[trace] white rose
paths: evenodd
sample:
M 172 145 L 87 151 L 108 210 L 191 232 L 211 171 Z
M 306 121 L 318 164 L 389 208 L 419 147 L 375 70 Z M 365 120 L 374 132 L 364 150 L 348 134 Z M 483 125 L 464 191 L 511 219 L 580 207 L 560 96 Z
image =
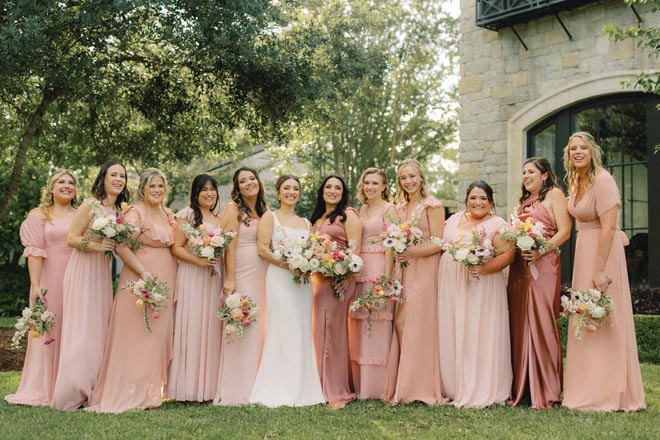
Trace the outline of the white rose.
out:
M 300 267 L 299 269 L 303 272 L 308 272 L 311 270 L 309 261 L 305 261 Z
M 455 260 L 460 262 L 464 261 L 467 257 L 470 251 L 466 248 L 459 248 L 461 249 L 457 249 L 454 255 Z
M 320 266 L 320 262 L 316 259 L 311 259 L 309 262 L 309 270 L 313 272 L 319 271 L 318 270 Z
M 24 308 L 22 312 L 22 316 L 27 319 L 29 319 L 30 318 L 32 314 L 32 310 L 31 309 L 26 307 L 27 308 Z
M 345 274 L 346 270 L 346 269 L 341 263 L 337 263 L 334 267 L 334 273 L 341 276 L 341 275 Z
M 479 263 L 479 257 L 476 255 L 472 253 L 469 253 L 467 257 L 468 262 L 472 265 L 475 265 Z
M 226 298 L 226 306 L 230 308 L 231 309 L 233 309 L 239 306 L 241 301 L 240 296 L 239 294 L 235 293 L 230 295 Z
M 308 249 L 304 251 L 303 255 L 305 258 L 310 259 L 313 257 L 314 253 L 311 249 Z
M 400 241 L 396 241 L 394 245 L 394 248 L 395 252 L 400 253 L 404 252 L 406 248 L 406 244 Z
M 113 228 L 109 226 L 108 226 L 104 228 L 103 229 L 102 231 L 105 237 L 110 238 L 114 237 L 116 234 L 116 230 Z
M 590 311 L 591 316 L 594 318 L 598 319 L 602 318 L 606 316 L 606 311 L 603 307 L 597 306 Z
M 15 324 L 15 328 L 20 331 L 21 329 L 22 331 L 25 326 L 25 323 L 21 320 L 20 320 Z
M 596 289 L 590 289 L 590 292 L 594 301 L 598 301 L 601 297 L 601 292 Z
M 288 260 L 289 264 L 290 267 L 294 269 L 298 269 L 305 263 L 305 259 L 301 255 L 297 254 L 299 255 L 295 255 L 290 259 Z
M 213 247 L 209 246 L 203 246 L 200 251 L 200 256 L 210 259 L 214 258 L 214 251 Z
M 280 250 L 278 249 L 277 249 L 273 251 L 273 258 L 280 260 L 282 258 L 282 254 Z
M 106 227 L 109 223 L 110 222 L 110 218 L 106 217 L 100 217 L 95 219 L 92 225 L 92 229 L 97 230 L 101 230 Z
M 215 247 L 220 247 L 224 246 L 225 242 L 225 238 L 223 236 L 219 235 L 214 235 L 216 236 L 213 236 L 210 243 Z
M 534 239 L 528 236 L 522 236 L 517 238 L 516 246 L 520 248 L 520 249 L 524 251 L 528 251 L 531 250 L 535 243 Z

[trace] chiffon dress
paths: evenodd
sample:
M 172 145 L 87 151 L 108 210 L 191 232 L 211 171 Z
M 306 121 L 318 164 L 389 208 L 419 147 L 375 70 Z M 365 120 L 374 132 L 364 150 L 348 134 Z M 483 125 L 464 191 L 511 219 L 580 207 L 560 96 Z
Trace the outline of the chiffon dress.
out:
M 347 403 L 355 399 L 355 395 L 352 389 L 349 353 L 347 322 L 348 307 L 353 297 L 355 288 L 353 284 L 339 299 L 334 293 L 334 281 L 315 272 L 312 276 L 313 301 L 312 312 L 312 329 L 316 354 L 316 359 L 324 397 L 328 403 Z M 339 215 L 332 224 L 326 219 L 318 229 L 320 234 L 329 236 L 330 240 L 336 241 L 338 251 L 348 248 L 348 239 Z
M 517 250 L 515 259 L 510 267 L 507 289 L 513 375 L 510 404 L 516 405 L 526 398 L 531 399 L 531 407 L 538 409 L 549 408 L 560 401 L 562 377 L 562 353 L 556 320 L 559 316 L 560 298 L 560 256 L 555 252 L 548 253 L 534 262 L 538 275 L 534 280 L 526 261 L 522 256 L 520 250 Z M 545 227 L 545 239 L 549 241 L 557 232 L 557 228 L 552 217 L 537 196 L 531 196 L 519 206 L 517 214 L 521 221 L 530 220 L 543 223 Z
M 396 308 L 395 314 L 405 313 L 402 334 L 397 334 L 396 327 L 393 334 L 387 373 L 387 380 L 382 399 L 392 404 L 419 401 L 429 404 L 443 404 L 447 401 L 442 392 L 442 380 L 440 372 L 440 358 L 438 350 L 438 308 L 437 304 L 438 286 L 438 262 L 441 254 L 435 254 L 430 256 L 408 259 L 409 265 L 402 270 L 402 281 L 404 302 Z M 423 232 L 424 242 L 418 246 L 428 245 L 430 230 L 426 208 L 442 208 L 442 202 L 432 197 L 428 197 L 422 201 L 415 213 L 408 215 L 408 204 L 398 205 L 399 216 L 402 221 L 410 220 Z
M 616 229 L 604 271 L 613 280 L 604 293 L 612 299 L 613 311 L 596 331 L 584 330 L 581 339 L 577 341 L 572 332 L 573 316 L 569 319 L 563 406 L 575 409 L 609 411 L 621 410 L 636 411 L 645 408 L 643 386 L 638 357 L 624 247 L 629 242 L 622 230 Z M 576 244 L 572 287 L 579 290 L 592 288 L 601 230 L 599 217 L 614 207 L 620 208 L 620 197 L 616 182 L 606 170 L 600 170 L 592 187 L 586 190 L 581 200 L 576 203 L 573 197 L 569 201 L 569 212 L 577 221 L 578 234 Z
M 252 218 L 248 226 L 240 221 L 237 240 L 235 273 L 236 279 L 236 293 L 247 295 L 254 301 L 259 309 L 259 317 L 245 331 L 242 337 L 231 340 L 224 339 L 222 345 L 218 383 L 218 388 L 215 395 L 214 404 L 219 405 L 241 405 L 248 404 L 251 391 L 254 385 L 261 358 L 266 333 L 267 317 L 265 290 L 265 279 L 268 263 L 258 256 L 257 241 L 257 230 L 258 220 Z
M 170 223 L 166 225 L 154 221 L 141 205 L 133 205 L 128 208 L 127 213 L 134 211 L 139 215 L 139 224 L 135 225 L 139 230 L 137 240 L 140 244 L 135 254 L 138 260 L 151 275 L 168 286 L 171 296 L 167 306 L 161 310 L 159 318 L 149 317 L 151 332 L 148 331 L 144 321 L 143 309 L 136 306 L 136 297 L 125 288 L 127 283 L 141 278 L 125 264 L 119 276 L 118 288 L 113 307 L 109 332 L 105 347 L 103 362 L 97 385 L 91 398 L 89 410 L 104 413 L 119 413 L 134 409 L 143 409 L 159 407 L 162 403 L 164 386 L 166 386 L 168 366 L 172 356 L 174 308 L 173 304 L 176 300 L 174 288 L 177 269 L 177 262 L 170 252 L 170 248 L 173 243 L 174 219 L 168 215 Z
M 312 293 L 311 284 L 298 284 L 293 279 L 293 275 L 290 271 L 269 263 L 266 275 L 266 296 L 268 315 L 266 336 L 257 376 L 248 401 L 269 407 L 290 406 L 306 406 L 324 403 L 324 398 L 317 368 L 311 327 L 312 305 Z M 281 226 L 277 215 L 273 213 L 274 225 L 271 242 L 274 246 L 287 238 L 305 238 L 309 236 L 309 228 L 303 230 Z
M 444 252 L 441 258 L 439 268 L 439 278 L 443 280 L 438 290 L 438 301 L 440 360 L 444 393 L 456 407 L 482 408 L 495 404 L 504 404 L 509 396 L 511 372 L 511 360 L 506 286 L 503 271 L 485 275 L 480 275 L 479 279 L 470 279 L 468 268 L 461 263 L 454 261 L 450 252 Z M 461 234 L 467 240 L 471 240 L 471 231 L 460 229 L 460 220 L 465 211 L 461 211 L 448 218 L 442 239 L 452 243 L 461 240 Z M 509 227 L 502 218 L 494 216 L 476 226 L 479 232 L 484 231 L 491 240 L 500 229 Z
M 222 340 L 221 322 L 217 317 L 217 312 L 221 304 L 221 293 L 223 277 L 218 268 L 213 272 L 207 267 L 203 267 L 184 261 L 179 261 L 176 280 L 176 295 L 173 357 L 169 372 L 167 397 L 180 401 L 204 401 L 213 400 L 217 387 L 218 373 Z M 185 220 L 192 225 L 194 221 L 194 211 L 187 207 L 177 213 L 176 217 Z M 218 227 L 211 223 L 204 223 L 208 232 Z
M 40 287 L 47 290 L 45 301 L 47 308 L 55 314 L 53 330 L 39 338 L 27 337 L 27 349 L 19 387 L 16 393 L 5 396 L 6 401 L 14 404 L 47 406 L 51 403 L 57 371 L 61 338 L 63 298 L 63 278 L 72 250 L 67 244 L 67 238 L 72 216 L 49 219 L 28 218 L 21 224 L 20 231 L 21 242 L 25 248 L 23 253 L 25 257 L 42 257 Z M 53 342 L 47 345 L 43 344 L 49 338 L 54 338 Z
M 384 308 L 379 310 L 372 310 L 371 315 L 364 308 L 349 313 L 349 343 L 353 381 L 357 397 L 361 399 L 380 399 L 384 389 L 386 378 L 388 360 L 392 337 L 392 324 L 394 304 L 388 302 Z M 377 277 L 385 274 L 385 249 L 382 244 L 382 239 L 378 235 L 383 231 L 384 215 L 393 204 L 387 203 L 381 212 L 368 219 L 362 218 L 363 231 L 361 251 L 360 255 L 364 262 L 361 275 L 357 275 L 356 299 L 368 291 L 372 286 L 371 281 Z M 369 325 L 369 316 L 371 321 Z
M 57 374 L 51 407 L 55 409 L 71 411 L 87 404 L 97 381 L 103 358 L 103 353 L 112 305 L 113 288 L 112 283 L 111 258 L 101 252 L 85 252 L 73 249 L 64 275 L 62 320 L 60 352 Z M 94 218 L 91 218 L 84 235 L 94 242 L 101 242 L 100 238 L 92 235 L 91 228 Z M 116 214 L 112 208 L 102 206 L 105 215 Z M 87 199 L 82 203 L 86 206 L 99 202 L 94 199 Z

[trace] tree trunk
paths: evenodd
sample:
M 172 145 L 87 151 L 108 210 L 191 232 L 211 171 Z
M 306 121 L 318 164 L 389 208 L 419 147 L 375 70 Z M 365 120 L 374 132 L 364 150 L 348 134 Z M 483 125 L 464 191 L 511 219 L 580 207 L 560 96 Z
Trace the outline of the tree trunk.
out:
M 13 202 L 16 195 L 27 158 L 27 153 L 30 148 L 36 133 L 50 104 L 62 94 L 57 91 L 49 90 L 46 88 L 43 94 L 41 102 L 33 114 L 25 129 L 18 148 L 15 159 L 9 184 L 5 191 L 0 196 L 0 218 L 2 218 Z

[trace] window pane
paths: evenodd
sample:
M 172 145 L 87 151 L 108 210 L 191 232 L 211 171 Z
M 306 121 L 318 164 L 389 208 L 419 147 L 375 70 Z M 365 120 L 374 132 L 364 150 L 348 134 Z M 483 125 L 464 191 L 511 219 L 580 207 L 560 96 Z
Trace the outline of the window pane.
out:
M 556 130 L 556 124 L 552 124 L 540 132 L 534 135 L 533 145 L 534 147 L 533 156 L 540 156 L 546 158 L 550 163 L 552 168 L 556 173 L 555 154 Z

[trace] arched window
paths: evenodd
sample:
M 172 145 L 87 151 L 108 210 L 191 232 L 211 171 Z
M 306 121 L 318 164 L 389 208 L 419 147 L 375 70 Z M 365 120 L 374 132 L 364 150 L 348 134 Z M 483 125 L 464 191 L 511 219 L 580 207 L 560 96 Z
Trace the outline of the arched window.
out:
M 656 107 L 660 102 L 659 96 L 637 93 L 626 93 L 584 102 L 563 110 L 548 117 L 528 131 L 528 156 L 543 156 L 549 159 L 562 183 L 565 174 L 563 164 L 563 150 L 570 135 L 578 130 L 592 133 L 604 152 L 604 165 L 617 181 L 621 195 L 621 227 L 629 238 L 631 244 L 625 249 L 631 285 L 651 284 L 660 285 L 660 271 L 649 271 L 649 267 L 657 267 L 660 262 L 660 154 L 654 154 L 655 146 L 660 144 L 660 113 Z M 563 282 L 570 282 L 571 274 L 574 237 L 572 237 L 568 250 L 562 254 Z

